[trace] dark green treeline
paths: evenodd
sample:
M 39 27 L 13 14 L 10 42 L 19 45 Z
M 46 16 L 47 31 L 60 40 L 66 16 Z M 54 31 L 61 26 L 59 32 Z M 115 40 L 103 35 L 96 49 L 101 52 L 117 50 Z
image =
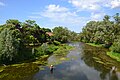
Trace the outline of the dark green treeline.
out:
M 91 21 L 86 24 L 86 26 L 85 26 L 80 34 L 80 41 L 88 43 L 102 44 L 104 47 L 109 48 L 110 48 L 111 51 L 115 52 L 120 53 L 120 17 L 119 13 L 116 13 L 116 14 L 112 16 L 106 15 L 104 17 L 102 21 Z
M 46 43 L 53 44 L 64 43 L 66 42 L 73 41 L 77 40 L 77 33 L 74 32 L 69 30 L 66 28 L 59 26 L 60 27 L 56 27 L 52 30 L 48 28 L 42 28 L 33 20 L 26 20 L 25 22 L 21 22 L 18 20 L 10 19 L 8 20 L 7 20 L 5 24 L 1 25 L 0 26 L 0 64 L 9 64 L 16 63 L 22 61 L 31 59 L 35 58 L 35 52 L 38 52 L 33 48 L 37 46 L 39 46 L 38 47 L 42 45 L 42 44 L 48 42 Z M 33 52 L 34 51 L 34 54 Z

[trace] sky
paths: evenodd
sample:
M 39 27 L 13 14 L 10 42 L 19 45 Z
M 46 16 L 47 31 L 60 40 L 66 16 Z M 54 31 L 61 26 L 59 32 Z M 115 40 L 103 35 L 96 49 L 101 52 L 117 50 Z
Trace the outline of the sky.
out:
M 66 27 L 70 30 L 76 32 L 81 32 L 83 27 L 85 26 L 87 22 L 95 20 L 94 21 L 102 20 L 105 15 L 113 16 L 117 13 L 120 13 L 120 0 L 0 0 L 0 24 L 5 24 L 6 20 L 11 19 L 16 19 L 20 21 L 20 22 L 24 22 L 29 19 L 31 20 L 35 20 L 37 24 L 41 27 L 53 29 L 55 27 L 61 26 Z

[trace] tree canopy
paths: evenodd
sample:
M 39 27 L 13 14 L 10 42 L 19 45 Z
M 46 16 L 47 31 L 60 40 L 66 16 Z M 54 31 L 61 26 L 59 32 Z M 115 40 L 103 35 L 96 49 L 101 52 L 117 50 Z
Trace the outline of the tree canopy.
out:
M 36 23 L 34 20 L 26 20 L 25 22 L 21 22 L 18 20 L 10 19 L 8 20 L 7 20 L 5 24 L 1 25 L 0 26 L 0 64 L 8 64 L 17 62 L 21 60 L 31 59 L 36 54 L 33 54 L 35 50 L 34 51 L 34 46 L 40 46 L 44 43 L 52 43 L 56 44 L 60 42 L 64 43 L 67 42 L 71 41 L 72 39 L 75 40 L 75 35 L 77 35 L 76 33 L 69 30 L 65 27 L 66 28 L 62 27 L 59 27 L 61 26 L 56 27 L 52 30 L 48 28 L 42 28 L 37 24 Z
M 120 52 L 120 45 L 119 47 L 120 41 L 119 39 L 120 35 L 120 18 L 119 13 L 117 13 L 112 17 L 108 16 L 110 15 L 105 15 L 102 21 L 91 21 L 86 24 L 86 26 L 85 26 L 80 34 L 80 40 L 83 42 L 92 43 L 99 44 L 103 44 L 104 47 L 108 48 L 112 46 L 111 50 L 116 52 Z M 110 18 L 112 18 L 115 20 L 110 20 Z M 116 47 L 118 48 L 115 48 Z

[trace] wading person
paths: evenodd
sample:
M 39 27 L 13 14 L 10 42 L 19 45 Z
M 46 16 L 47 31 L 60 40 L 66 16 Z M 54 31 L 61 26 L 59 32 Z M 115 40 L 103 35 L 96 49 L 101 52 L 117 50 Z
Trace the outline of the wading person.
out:
M 54 68 L 54 67 L 52 64 L 50 67 L 50 71 L 52 75 Z

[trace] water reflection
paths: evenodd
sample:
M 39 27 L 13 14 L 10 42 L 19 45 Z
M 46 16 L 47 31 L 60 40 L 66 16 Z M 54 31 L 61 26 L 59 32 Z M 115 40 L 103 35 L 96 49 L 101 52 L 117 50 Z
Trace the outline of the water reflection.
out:
M 79 66 L 80 66 L 80 64 L 76 62 L 76 63 L 73 61 L 69 62 L 65 62 L 55 66 L 56 68 L 53 73 L 54 74 L 50 74 L 48 66 L 47 68 L 46 66 L 45 70 L 41 71 L 36 75 L 36 79 L 34 80 L 88 80 L 88 78 L 87 77 Z M 77 65 L 74 65 L 75 64 Z
M 86 64 L 90 67 L 92 67 L 96 70 L 100 72 L 100 77 L 102 80 L 106 79 L 106 75 L 110 72 L 110 70 L 105 68 L 104 65 L 104 64 L 97 63 L 94 59 L 93 57 L 97 57 L 97 55 L 92 54 L 95 53 L 95 54 L 100 52 L 99 51 L 98 49 L 94 49 L 90 50 L 88 47 L 88 50 L 84 50 L 84 55 L 82 57 L 83 61 L 84 59 L 85 64 Z M 101 53 L 101 50 L 100 51 Z M 102 51 L 103 51 L 103 50 L 102 49 Z
M 108 65 L 102 62 L 101 63 L 96 61 L 94 58 L 97 57 L 95 58 L 99 59 L 98 56 L 98 55 L 103 54 L 107 53 L 106 52 L 106 49 L 93 47 L 87 45 L 87 46 L 83 48 L 84 52 L 84 56 L 83 54 L 81 58 L 82 58 L 83 61 L 84 59 L 85 64 L 89 66 L 90 67 L 94 67 L 94 69 L 100 72 L 99 77 L 100 75 L 101 80 L 119 80 L 118 77 L 117 73 L 116 72 L 116 71 L 111 72 L 112 67 L 110 66 L 112 65 Z
M 118 77 L 117 73 L 116 72 L 112 72 L 110 75 L 110 80 L 119 80 Z
M 101 62 L 103 61 L 99 58 L 98 59 L 98 55 L 101 56 L 102 56 L 101 53 L 103 54 L 107 51 L 106 50 L 102 48 L 98 48 L 87 46 L 89 45 L 85 45 L 82 43 L 71 43 L 73 44 L 69 44 L 76 47 L 76 49 L 71 51 L 70 52 L 66 57 L 70 59 L 66 61 L 67 60 L 61 61 L 63 62 L 57 65 L 55 65 L 55 69 L 51 75 L 49 68 L 50 67 L 45 66 L 45 70 L 40 71 L 35 75 L 33 80 L 119 80 L 120 78 L 119 79 L 118 74 L 117 72 L 111 73 L 111 64 L 109 64 L 109 66 L 104 63 L 105 61 Z M 48 60 L 49 64 L 53 63 L 51 62 L 57 63 L 59 57 L 57 57 L 57 60 L 55 56 L 51 56 Z

